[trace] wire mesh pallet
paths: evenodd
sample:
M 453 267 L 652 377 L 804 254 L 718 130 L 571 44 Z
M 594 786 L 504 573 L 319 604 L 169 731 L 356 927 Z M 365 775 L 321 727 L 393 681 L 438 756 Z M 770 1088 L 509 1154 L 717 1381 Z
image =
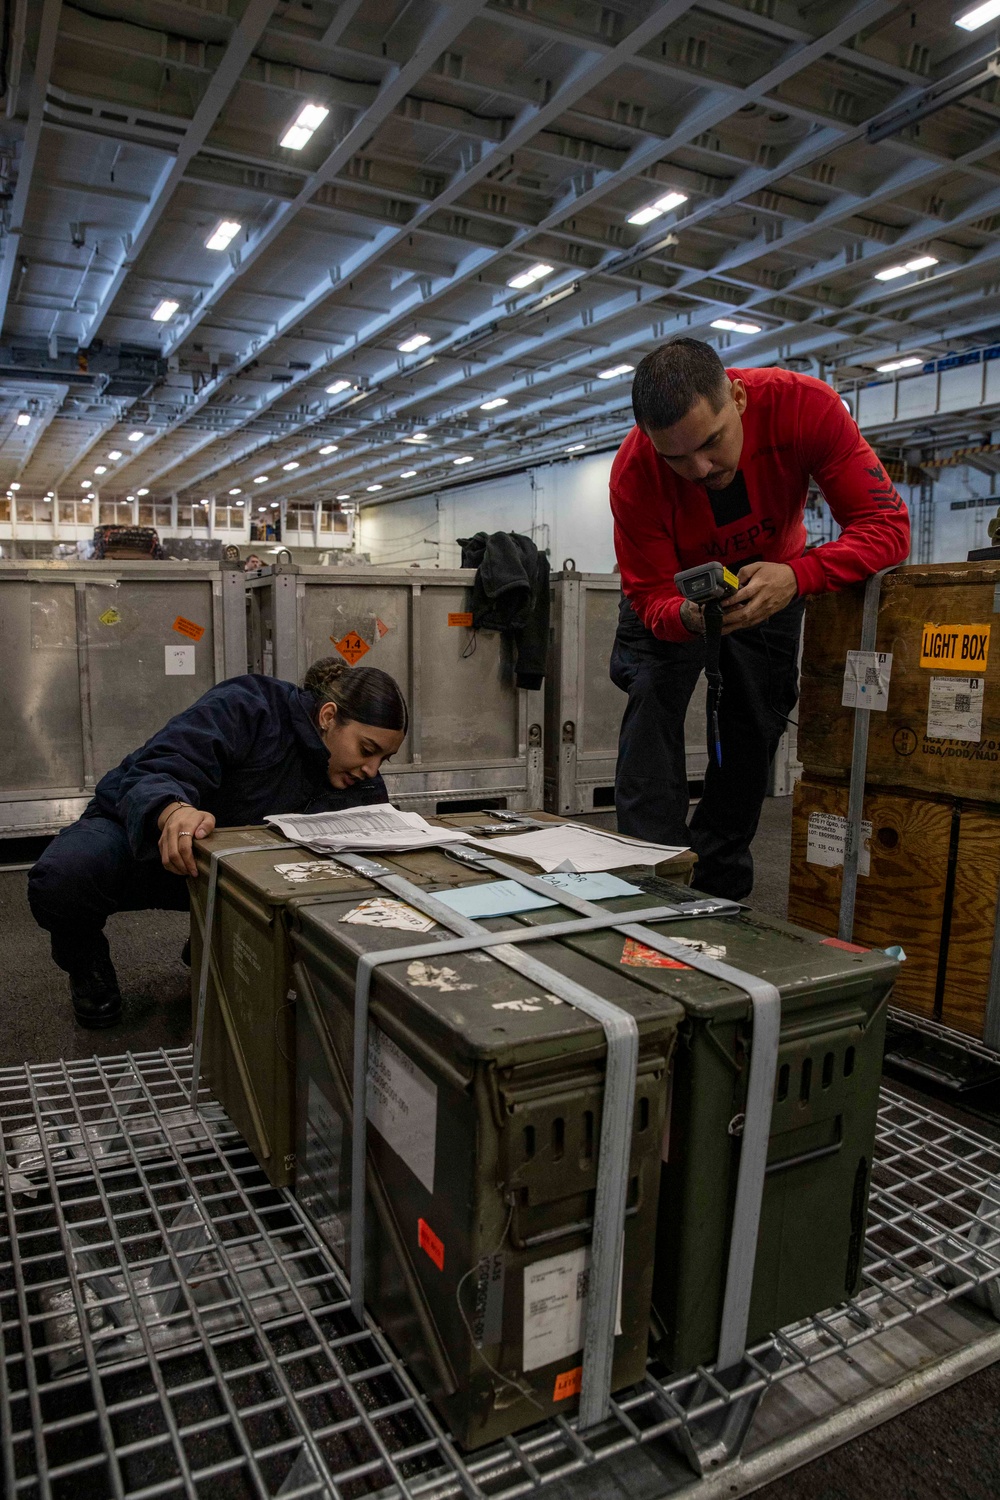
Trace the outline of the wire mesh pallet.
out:
M 863 1291 L 852 1301 L 765 1339 L 725 1381 L 706 1368 L 678 1377 L 651 1366 L 644 1384 L 617 1396 L 610 1421 L 584 1435 L 562 1418 L 471 1457 L 459 1455 L 378 1328 L 353 1320 L 345 1278 L 294 1200 L 270 1186 L 226 1117 L 207 1097 L 197 1113 L 188 1104 L 192 1055 L 188 1049 L 0 1070 L 1 1167 L 6 1216 L 0 1227 L 0 1426 L 4 1494 L 30 1500 L 149 1500 L 163 1496 L 229 1497 L 448 1500 L 452 1495 L 507 1500 L 534 1492 L 670 1436 L 691 1456 L 714 1452 L 703 1431 L 743 1435 L 763 1394 L 774 1434 L 788 1436 L 793 1396 L 809 1415 L 801 1384 L 821 1371 L 826 1403 L 850 1399 L 850 1380 L 879 1384 L 877 1351 L 897 1336 L 889 1362 L 897 1375 L 957 1356 L 972 1342 L 979 1365 L 999 1356 L 1000 1147 L 888 1092 L 882 1095 Z M 688 1471 L 665 1488 L 707 1487 Z

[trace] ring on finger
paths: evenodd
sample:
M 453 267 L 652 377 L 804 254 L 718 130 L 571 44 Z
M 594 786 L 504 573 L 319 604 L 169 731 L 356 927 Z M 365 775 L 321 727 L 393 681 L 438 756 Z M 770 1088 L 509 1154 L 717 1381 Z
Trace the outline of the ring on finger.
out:
M 182 837 L 193 838 L 193 833 L 191 832 L 183 831 L 178 834 L 178 838 L 184 838 Z

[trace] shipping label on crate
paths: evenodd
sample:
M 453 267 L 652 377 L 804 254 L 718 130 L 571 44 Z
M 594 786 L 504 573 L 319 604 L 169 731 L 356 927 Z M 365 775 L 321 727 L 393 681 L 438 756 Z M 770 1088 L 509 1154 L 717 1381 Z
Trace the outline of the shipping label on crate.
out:
M 928 738 L 951 739 L 977 743 L 981 740 L 984 697 L 984 678 L 932 678 L 930 684 L 926 733 Z
M 187 676 L 196 674 L 195 645 L 168 645 L 164 647 L 165 657 L 165 675 L 172 676 Z
M 590 1250 L 587 1245 L 537 1262 L 524 1269 L 522 1370 L 529 1372 L 570 1356 L 582 1349 L 589 1278 Z M 619 1278 L 615 1335 L 621 1334 L 622 1274 Z
M 402 1159 L 430 1194 L 434 1193 L 437 1110 L 437 1086 L 378 1026 L 371 1022 L 369 1028 L 367 1118 L 370 1124 Z
M 922 636 L 920 664 L 921 668 L 936 669 L 951 667 L 969 671 L 986 671 L 991 631 L 990 624 L 954 625 L 943 625 L 924 623 Z
M 841 703 L 843 707 L 856 708 L 860 707 L 875 711 L 887 711 L 893 654 L 870 651 L 848 651 L 845 668 Z
M 847 835 L 847 818 L 838 815 L 812 811 L 809 815 L 807 837 L 807 862 L 815 865 L 832 868 L 843 866 Z M 870 875 L 870 840 L 872 832 L 871 821 L 861 821 L 861 849 L 859 855 L 858 869 L 859 875 L 866 877 Z

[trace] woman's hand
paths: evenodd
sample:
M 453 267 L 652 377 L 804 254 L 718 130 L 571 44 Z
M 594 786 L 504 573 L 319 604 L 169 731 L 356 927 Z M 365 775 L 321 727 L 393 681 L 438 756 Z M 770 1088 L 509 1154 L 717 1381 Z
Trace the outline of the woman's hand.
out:
M 193 852 L 193 842 L 195 838 L 205 838 L 214 830 L 216 821 L 213 815 L 182 803 L 172 803 L 161 813 L 158 819 L 161 835 L 158 845 L 164 868 L 180 876 L 197 876 L 197 867 Z

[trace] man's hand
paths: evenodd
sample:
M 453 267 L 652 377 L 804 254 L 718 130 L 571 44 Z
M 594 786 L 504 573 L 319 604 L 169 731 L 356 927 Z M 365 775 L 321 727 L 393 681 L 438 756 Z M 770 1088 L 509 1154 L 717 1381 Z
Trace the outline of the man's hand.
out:
M 161 833 L 158 845 L 163 867 L 178 876 L 197 876 L 197 867 L 192 848 L 194 839 L 207 837 L 215 828 L 215 819 L 213 815 L 182 803 L 172 803 L 157 818 Z
M 739 572 L 740 587 L 737 593 L 723 602 L 723 635 L 759 625 L 797 598 L 798 586 L 794 571 L 786 564 L 761 561 L 745 565 Z
M 702 635 L 706 632 L 702 607 L 685 598 L 680 605 L 680 620 L 688 632 L 695 635 Z

